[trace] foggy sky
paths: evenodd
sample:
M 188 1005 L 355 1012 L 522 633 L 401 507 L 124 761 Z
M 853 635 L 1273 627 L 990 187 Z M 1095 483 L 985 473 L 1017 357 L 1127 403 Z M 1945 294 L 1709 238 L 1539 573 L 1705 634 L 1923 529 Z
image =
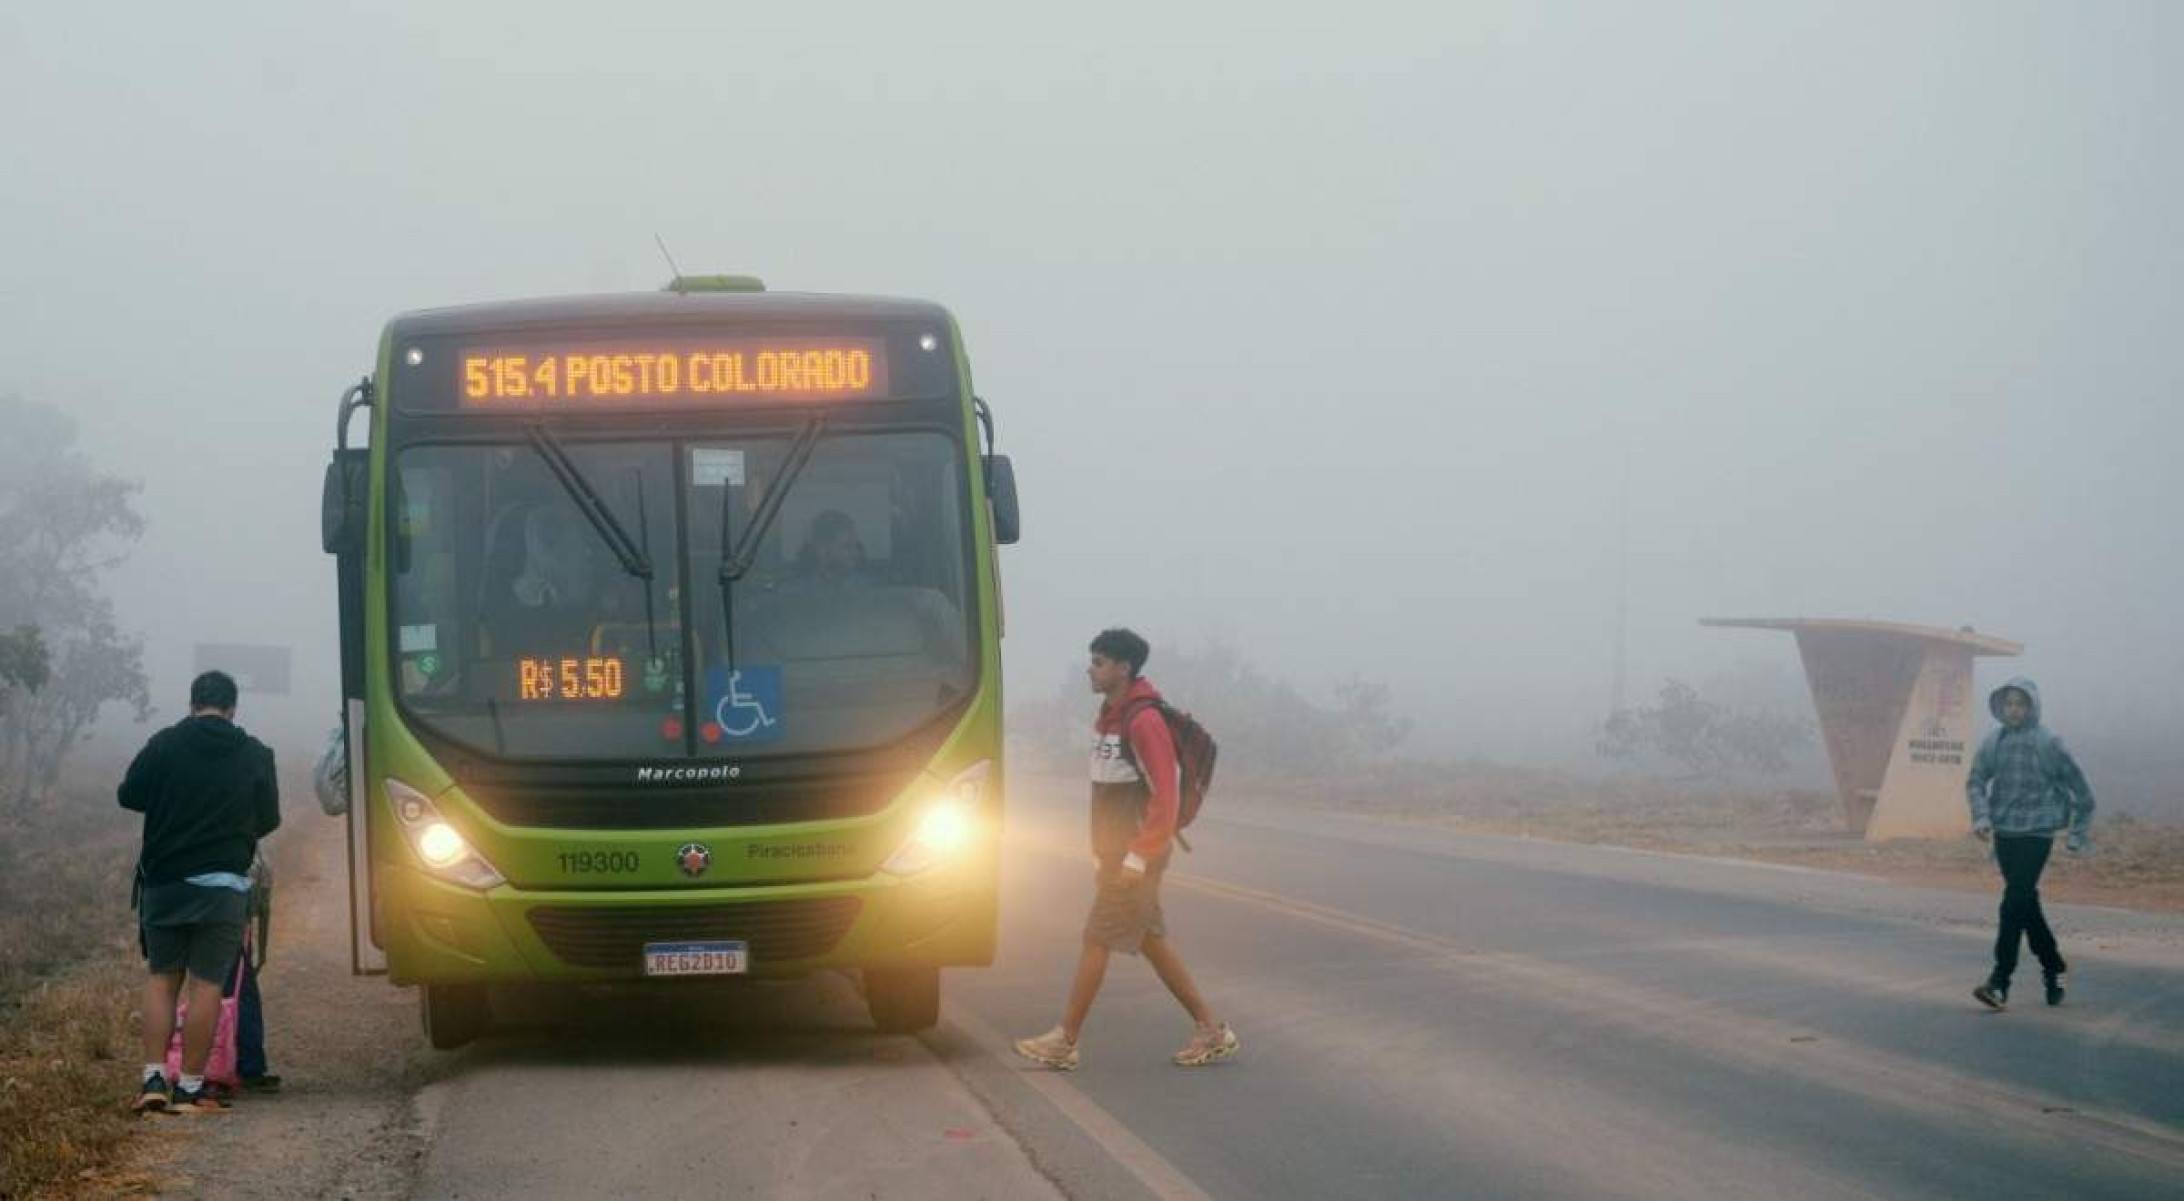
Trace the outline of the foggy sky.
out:
M 1631 692 L 1752 662 L 1797 670 L 1786 636 L 1698 629 L 1699 616 L 1859 616 L 1976 627 L 2029 645 L 1983 681 L 2023 669 L 2041 679 L 2058 726 L 2167 734 L 2184 718 L 2177 639 L 2184 251 L 2184 14 L 2168 5 L 1357 5 L 1102 5 L 1068 18 L 1028 5 L 743 7 L 705 3 L 393 5 L 82 6 L 35 2 L 0 10 L 0 388 L 73 411 L 100 465 L 144 480 L 149 532 L 115 580 L 124 621 L 149 634 L 156 701 L 172 716 L 199 640 L 296 644 L 305 730 L 334 716 L 331 565 L 316 548 L 317 494 L 340 390 L 365 372 L 389 315 L 444 303 L 660 285 L 657 232 L 687 271 L 753 271 L 776 289 L 924 295 L 953 309 L 1023 487 L 1026 542 L 1004 553 L 1012 687 L 1043 697 L 1100 625 L 1133 623 L 1160 644 L 1220 637 L 1309 688 L 1351 672 L 1390 682 L 1424 749 L 1517 758 L 1565 755 L 1608 705 L 1619 563 L 1627 563 Z

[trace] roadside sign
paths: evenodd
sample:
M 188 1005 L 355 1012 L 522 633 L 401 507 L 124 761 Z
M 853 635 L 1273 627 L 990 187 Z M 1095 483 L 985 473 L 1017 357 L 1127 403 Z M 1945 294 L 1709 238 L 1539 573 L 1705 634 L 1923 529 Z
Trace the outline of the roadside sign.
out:
M 235 678 L 240 692 L 245 696 L 285 696 L 290 694 L 292 648 L 284 645 L 201 643 L 195 646 L 195 671 L 199 673 L 211 670 L 221 670 Z

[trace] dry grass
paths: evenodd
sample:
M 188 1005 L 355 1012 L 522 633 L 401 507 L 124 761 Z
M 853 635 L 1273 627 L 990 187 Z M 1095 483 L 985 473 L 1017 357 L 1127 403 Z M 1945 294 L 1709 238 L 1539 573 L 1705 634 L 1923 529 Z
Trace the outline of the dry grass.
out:
M 1868 844 L 1845 833 L 1833 793 L 1630 778 L 1604 780 L 1479 762 L 1453 764 L 1396 763 L 1367 771 L 1341 784 L 1341 794 L 1313 793 L 1307 787 L 1268 785 L 1305 802 L 1350 811 L 1557 840 L 1731 856 L 1853 871 L 1935 886 L 1987 891 L 1997 886 L 1988 848 L 1967 838 Z M 2103 812 L 2095 824 L 2095 854 L 2080 859 L 2057 851 L 2042 882 L 2043 893 L 2058 900 L 2184 912 L 2184 826 Z
M 2184 826 L 2119 816 L 2095 823 L 2093 854 L 2083 857 L 2068 855 L 2059 841 L 2039 886 L 2047 899 L 2153 911 L 2184 912 Z M 1753 848 L 1751 857 L 1804 865 L 1858 871 L 1903 881 L 1990 892 L 2000 888 L 1989 848 L 1971 840 L 1900 840 L 1874 845 L 1839 837 L 1833 842 Z
M 98 792 L 64 792 L 36 810 L 0 821 L 0 1199 L 109 1194 L 115 1182 L 100 1181 L 134 1126 L 123 1107 L 138 1059 L 136 1005 L 143 974 L 133 941 L 128 888 L 136 847 L 135 820 Z
M 95 1185 L 133 1131 L 136 1120 L 125 1111 L 126 1094 L 139 1054 L 135 1003 L 143 974 L 122 948 L 108 946 L 86 964 L 35 987 L 20 999 L 0 1037 L 0 1197 L 21 1198 L 106 1193 L 108 1189 Z
M 1735 789 L 1634 777 L 1596 780 L 1558 772 L 1469 761 L 1446 764 L 1399 762 L 1368 769 L 1339 783 L 1340 793 L 1315 793 L 1310 785 L 1285 787 L 1300 799 L 1348 811 L 1392 817 L 1456 821 L 1482 828 L 1567 840 L 1661 847 L 1740 840 L 1795 840 L 1826 836 L 1840 826 L 1833 796 L 1807 790 Z
M 129 886 L 137 849 L 137 818 L 114 807 L 110 798 L 68 793 L 24 814 L 0 818 L 0 1012 L 34 984 L 84 957 L 88 949 L 127 935 L 133 927 L 129 904 Z

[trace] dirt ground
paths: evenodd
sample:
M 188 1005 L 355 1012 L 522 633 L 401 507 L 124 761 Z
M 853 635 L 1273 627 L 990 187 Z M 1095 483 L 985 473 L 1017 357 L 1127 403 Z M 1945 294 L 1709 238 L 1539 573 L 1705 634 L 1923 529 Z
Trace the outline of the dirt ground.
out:
M 270 843 L 275 872 L 275 925 L 261 987 L 265 1005 L 269 1068 L 284 1079 L 279 1093 L 246 1095 L 223 1114 L 149 1117 L 121 1167 L 86 1182 L 81 1196 L 239 1199 L 317 1197 L 368 1201 L 406 1196 L 424 1145 L 410 1100 L 439 1064 L 422 1051 L 414 990 L 393 988 L 381 978 L 350 975 L 342 823 L 308 807 L 308 787 L 287 793 L 306 802 L 288 807 L 287 824 Z

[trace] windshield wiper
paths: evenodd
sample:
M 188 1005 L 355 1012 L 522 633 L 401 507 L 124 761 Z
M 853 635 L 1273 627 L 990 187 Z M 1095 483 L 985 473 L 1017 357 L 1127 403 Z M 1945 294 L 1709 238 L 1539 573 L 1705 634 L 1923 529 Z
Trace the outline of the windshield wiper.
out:
M 645 510 L 645 492 L 641 469 L 633 469 L 637 491 L 638 520 L 643 543 L 634 541 L 552 432 L 542 423 L 534 423 L 529 429 L 531 444 L 545 461 L 566 492 L 616 558 L 625 573 L 643 582 L 649 654 L 648 671 L 659 663 L 657 628 L 653 592 L 654 567 L 649 552 L 649 525 Z
M 642 468 L 632 467 L 632 477 L 635 489 L 639 538 L 638 552 L 641 563 L 648 569 L 642 578 L 648 641 L 647 673 L 660 671 L 664 662 L 659 653 L 656 613 L 650 568 L 649 523 L 646 506 L 646 489 Z
M 724 484 L 720 522 L 721 540 L 718 580 L 723 608 L 726 665 L 732 672 L 735 665 L 733 604 L 733 585 L 749 572 L 756 557 L 758 545 L 775 521 L 787 495 L 804 468 L 825 431 L 827 419 L 823 412 L 810 418 L 799 431 L 780 468 L 740 538 L 732 540 L 730 524 L 733 490 Z
M 575 504 L 614 555 L 627 574 L 649 582 L 653 579 L 654 569 L 649 557 L 634 541 L 568 454 L 562 443 L 542 423 L 529 426 L 530 441 Z

